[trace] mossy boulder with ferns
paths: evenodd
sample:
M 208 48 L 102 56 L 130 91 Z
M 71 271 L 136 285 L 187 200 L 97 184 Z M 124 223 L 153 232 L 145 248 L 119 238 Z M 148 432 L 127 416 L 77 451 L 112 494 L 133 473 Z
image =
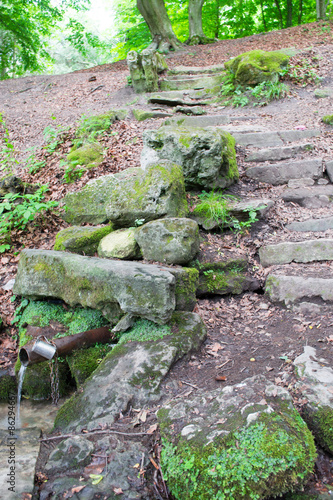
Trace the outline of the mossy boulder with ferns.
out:
M 287 66 L 290 57 L 281 51 L 272 51 L 254 50 L 242 54 L 226 62 L 225 65 L 226 69 L 233 75 L 236 82 L 241 85 L 256 85 L 263 82 L 277 82 L 279 79 L 279 75 Z

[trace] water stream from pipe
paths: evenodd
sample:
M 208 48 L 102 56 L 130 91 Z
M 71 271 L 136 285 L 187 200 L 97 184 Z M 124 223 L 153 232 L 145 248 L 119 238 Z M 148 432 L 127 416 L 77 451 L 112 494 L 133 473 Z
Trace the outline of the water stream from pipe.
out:
M 17 427 L 20 427 L 20 407 L 21 399 L 22 387 L 26 370 L 27 367 L 22 365 L 21 365 L 18 376 L 18 380 L 19 380 L 18 384 L 17 401 Z

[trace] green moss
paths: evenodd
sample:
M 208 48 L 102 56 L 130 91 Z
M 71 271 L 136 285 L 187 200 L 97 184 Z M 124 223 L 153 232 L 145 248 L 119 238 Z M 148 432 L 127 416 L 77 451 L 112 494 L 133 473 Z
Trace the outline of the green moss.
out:
M 13 393 L 16 394 L 17 390 L 16 382 L 15 381 L 14 377 L 11 376 L 7 374 L 3 375 L 0 375 L 0 400 L 4 400 L 8 401 L 8 399 L 9 395 Z
M 77 129 L 75 135 L 75 146 L 79 147 L 86 142 L 91 142 L 97 137 L 109 129 L 112 124 L 117 120 L 124 119 L 127 115 L 127 110 L 110 110 L 109 112 L 98 115 L 90 116 L 89 117 L 83 116 Z
M 133 114 L 135 118 L 139 121 L 143 121 L 148 119 L 153 118 L 154 114 L 153 113 L 146 110 L 136 109 L 132 109 Z
M 119 346 L 128 342 L 139 342 L 152 341 L 160 339 L 167 335 L 171 335 L 171 330 L 170 326 L 166 325 L 159 325 L 149 320 L 140 318 L 135 321 L 135 323 L 131 329 L 121 335 L 118 344 Z
M 96 345 L 92 347 L 84 349 L 80 349 L 76 350 L 69 356 L 67 356 L 67 361 L 69 365 L 70 369 L 72 375 L 75 380 L 77 387 L 83 384 L 83 383 L 96 369 L 99 365 L 102 360 L 106 355 L 114 346 L 109 344 L 105 344 L 103 345 Z
M 225 63 L 225 68 L 235 76 L 235 80 L 242 85 L 251 85 L 260 83 L 266 81 L 270 81 L 277 82 L 282 68 L 286 67 L 290 57 L 282 52 L 276 51 L 268 52 L 260 50 L 254 50 L 241 54 L 235 58 Z
M 192 140 L 193 138 L 193 136 L 188 136 L 183 133 L 182 133 L 179 138 L 179 142 L 184 146 L 187 148 L 189 148 Z
M 333 125 L 333 115 L 326 115 L 324 116 L 323 116 L 322 120 L 325 124 L 332 125 Z
M 222 154 L 222 163 L 228 166 L 228 170 L 226 176 L 227 178 L 237 180 L 235 179 L 239 179 L 239 173 L 236 158 L 236 150 L 235 148 L 236 142 L 233 136 L 227 132 L 221 132 L 221 134 L 224 138 L 224 151 Z
M 61 304 L 54 304 L 50 302 L 42 301 L 30 301 L 30 302 L 24 311 L 18 325 L 20 337 L 26 334 L 25 325 L 44 327 L 50 324 L 50 321 L 56 321 L 68 327 L 68 332 L 61 335 L 64 336 L 71 335 L 95 328 L 98 328 L 107 324 L 108 322 L 101 312 L 93 309 L 87 308 L 86 309 L 79 307 L 73 308 L 65 307 Z M 87 283 L 90 287 L 90 283 L 87 279 Z
M 304 415 L 304 419 L 308 424 L 314 435 L 317 442 L 326 450 L 333 455 L 333 409 L 328 406 L 323 406 L 321 407 L 315 407 L 310 411 L 305 410 Z
M 97 250 L 100 240 L 113 231 L 112 223 L 103 227 L 98 227 L 94 228 L 90 227 L 70 227 L 60 231 L 57 235 L 55 241 L 54 250 L 61 251 L 67 250 L 77 254 L 94 255 Z
M 225 293 L 239 294 L 243 292 L 243 287 L 245 276 L 241 271 L 235 269 L 228 272 L 220 271 L 206 271 L 204 274 L 200 275 L 200 279 L 199 290 L 202 293 L 214 293 L 227 294 Z
M 255 423 L 231 434 L 224 438 L 216 438 L 214 442 L 204 447 L 196 440 L 187 441 L 182 438 L 175 445 L 163 436 L 163 447 L 161 457 L 162 470 L 170 490 L 175 499 L 183 500 L 185 490 L 187 499 L 227 500 L 232 499 L 246 500 L 250 499 L 257 500 L 271 496 L 279 496 L 288 491 L 293 491 L 301 486 L 311 472 L 316 458 L 315 446 L 310 432 L 294 410 L 286 427 L 286 421 L 278 416 L 264 415 Z
M 103 150 L 102 146 L 98 143 L 94 142 L 95 143 L 87 143 L 76 149 L 75 146 L 72 150 L 67 156 L 67 162 L 74 166 L 81 166 L 88 168 L 92 168 L 98 166 L 102 162 L 103 158 Z
M 54 423 L 53 430 L 64 428 L 77 418 L 81 411 L 83 411 L 84 403 L 79 393 L 75 393 L 74 395 L 63 404 L 57 413 Z
M 192 268 L 183 268 L 183 272 L 181 274 L 175 273 L 176 281 L 175 293 L 176 301 L 176 310 L 193 310 L 196 302 L 196 292 L 199 282 L 199 270 Z M 172 269 L 169 270 L 172 272 Z

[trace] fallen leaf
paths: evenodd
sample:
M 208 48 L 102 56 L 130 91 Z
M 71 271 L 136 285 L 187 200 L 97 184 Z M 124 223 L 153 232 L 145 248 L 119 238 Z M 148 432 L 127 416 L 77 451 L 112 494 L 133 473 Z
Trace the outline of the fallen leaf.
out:
M 219 420 L 215 423 L 218 424 L 224 424 L 225 423 L 227 419 L 223 418 Z
M 152 424 L 154 425 L 151 425 L 147 431 L 147 434 L 151 434 L 155 432 L 157 429 L 157 424 Z
M 215 380 L 220 381 L 225 381 L 228 379 L 226 378 L 228 377 L 224 376 L 217 375 L 215 378 Z
M 73 487 L 71 490 L 72 493 L 77 493 L 79 492 L 87 486 L 85 485 L 81 486 Z
M 120 488 L 113 488 L 113 492 L 116 494 L 114 495 L 118 495 L 123 494 L 123 490 Z
M 94 474 L 90 474 L 89 477 L 93 480 L 92 483 L 94 485 L 96 485 L 103 480 L 103 475 Z
M 222 350 L 225 348 L 218 343 L 215 343 L 211 346 L 209 346 L 209 350 L 213 352 L 219 352 L 217 351 Z

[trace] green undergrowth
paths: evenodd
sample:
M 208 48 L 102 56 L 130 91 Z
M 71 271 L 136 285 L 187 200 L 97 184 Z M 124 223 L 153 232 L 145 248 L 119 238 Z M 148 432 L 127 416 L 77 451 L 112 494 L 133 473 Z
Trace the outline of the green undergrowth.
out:
M 235 107 L 243 107 L 247 105 L 258 106 L 264 106 L 274 100 L 278 100 L 287 96 L 289 92 L 289 86 L 282 82 L 262 82 L 253 87 L 248 86 L 244 87 L 240 85 L 236 85 L 232 77 L 230 77 L 222 87 L 220 101 L 225 105 L 229 105 Z
M 128 342 L 138 342 L 151 341 L 158 340 L 172 333 L 169 325 L 159 325 L 149 320 L 140 318 L 141 319 L 137 319 L 131 329 L 124 333 L 120 335 L 118 345 L 124 344 Z
M 333 125 L 333 115 L 326 115 L 324 116 L 323 116 L 322 120 L 325 124 L 332 125 Z
M 227 227 L 241 234 L 247 231 L 253 224 L 259 220 L 257 217 L 257 210 L 253 209 L 244 209 L 243 212 L 248 214 L 248 220 L 242 221 L 232 215 L 233 205 L 239 200 L 234 196 L 217 191 L 212 191 L 208 192 L 204 191 L 198 196 L 199 200 L 193 211 L 193 214 L 206 221 L 214 221 L 222 231 L 226 227 Z M 259 211 L 262 207 L 258 207 Z

